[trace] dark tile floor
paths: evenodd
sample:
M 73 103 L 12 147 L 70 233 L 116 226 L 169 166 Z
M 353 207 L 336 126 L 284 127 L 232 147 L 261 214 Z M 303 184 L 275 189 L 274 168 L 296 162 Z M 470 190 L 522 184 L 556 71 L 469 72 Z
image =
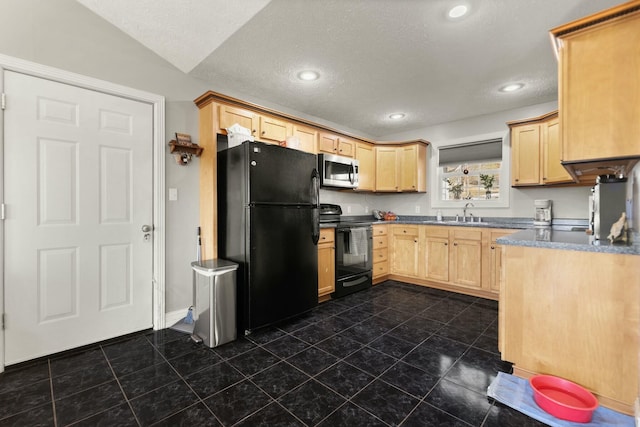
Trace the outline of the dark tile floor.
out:
M 9 369 L 0 376 L 0 426 L 130 426 L 146 425 L 179 426 L 521 426 L 540 426 L 544 425 L 486 397 L 486 388 L 499 371 L 511 372 L 510 364 L 501 361 L 497 349 L 497 302 L 411 285 L 388 281 L 370 290 L 322 304 L 308 315 L 255 333 L 213 350 L 193 343 L 187 335 L 172 330 L 148 331 Z

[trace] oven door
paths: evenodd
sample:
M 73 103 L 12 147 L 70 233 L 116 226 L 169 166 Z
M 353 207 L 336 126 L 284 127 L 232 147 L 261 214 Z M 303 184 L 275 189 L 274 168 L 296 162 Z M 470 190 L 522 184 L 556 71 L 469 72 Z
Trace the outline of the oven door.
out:
M 372 227 L 369 225 L 339 226 L 336 230 L 336 278 L 339 280 L 371 272 L 372 268 Z

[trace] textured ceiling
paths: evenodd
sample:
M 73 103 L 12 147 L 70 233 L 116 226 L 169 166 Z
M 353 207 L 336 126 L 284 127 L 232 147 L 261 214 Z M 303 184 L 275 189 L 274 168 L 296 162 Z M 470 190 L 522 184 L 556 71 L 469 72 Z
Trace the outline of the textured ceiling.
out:
M 548 35 L 551 28 L 621 3 L 617 0 L 249 0 L 231 2 L 222 0 L 137 0 L 77 0 L 190 75 L 211 82 L 212 88 L 223 87 L 358 130 L 371 137 L 384 139 L 387 135 L 469 117 L 557 100 L 557 65 Z M 471 13 L 456 22 L 446 18 L 447 9 L 459 3 L 469 4 Z M 322 78 L 313 82 L 302 82 L 296 78 L 298 71 L 309 68 L 317 70 Z M 512 93 L 501 93 L 497 89 L 510 82 L 523 82 L 525 89 Z M 403 111 L 407 116 L 401 121 L 390 121 L 388 114 Z

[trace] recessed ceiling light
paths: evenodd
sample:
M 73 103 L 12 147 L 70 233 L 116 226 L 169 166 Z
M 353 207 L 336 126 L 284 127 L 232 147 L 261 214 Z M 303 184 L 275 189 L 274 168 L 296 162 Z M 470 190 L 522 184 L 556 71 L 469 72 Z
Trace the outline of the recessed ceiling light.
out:
M 317 80 L 319 77 L 319 73 L 315 71 L 310 70 L 306 70 L 298 73 L 298 75 L 297 75 L 300 80 L 309 81 Z
M 525 84 L 519 83 L 515 84 L 512 84 L 506 85 L 500 88 L 499 90 L 502 92 L 511 92 L 519 90 L 523 88 Z
M 451 18 L 456 19 L 461 17 L 467 14 L 469 9 L 466 5 L 461 4 L 455 6 L 449 10 L 448 15 Z
M 394 113 L 389 115 L 389 118 L 393 120 L 397 120 L 401 119 L 405 117 L 405 114 L 403 113 Z

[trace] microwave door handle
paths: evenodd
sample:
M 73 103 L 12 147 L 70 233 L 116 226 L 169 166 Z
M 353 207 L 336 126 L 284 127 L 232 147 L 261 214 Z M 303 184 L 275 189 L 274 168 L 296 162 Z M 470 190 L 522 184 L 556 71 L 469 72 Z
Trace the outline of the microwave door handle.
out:
M 355 180 L 355 168 L 353 162 L 351 162 L 349 170 L 349 180 L 352 185 L 354 184 Z

